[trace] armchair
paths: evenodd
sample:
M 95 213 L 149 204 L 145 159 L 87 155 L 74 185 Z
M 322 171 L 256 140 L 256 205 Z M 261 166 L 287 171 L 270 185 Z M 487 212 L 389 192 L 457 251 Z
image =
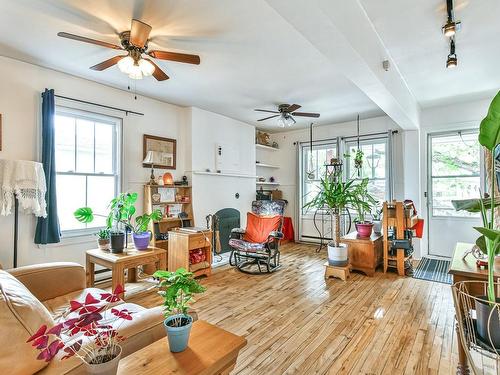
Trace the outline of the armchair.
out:
M 231 237 L 229 241 L 229 245 L 232 249 L 229 261 L 231 265 L 236 267 L 242 272 L 253 274 L 270 273 L 276 271 L 280 266 L 280 259 L 279 242 L 283 237 L 282 230 L 285 202 L 280 200 L 272 201 L 265 201 L 261 200 L 252 202 L 252 212 L 247 214 L 247 229 L 236 228 L 231 231 Z M 265 267 L 264 272 L 261 267 Z

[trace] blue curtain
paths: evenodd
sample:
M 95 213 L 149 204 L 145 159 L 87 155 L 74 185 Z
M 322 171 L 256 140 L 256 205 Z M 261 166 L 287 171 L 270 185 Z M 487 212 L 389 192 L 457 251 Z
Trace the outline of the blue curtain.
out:
M 42 95 L 42 162 L 45 174 L 47 187 L 46 199 L 47 207 L 47 218 L 38 218 L 34 242 L 37 244 L 43 244 L 56 243 L 60 242 L 60 228 L 57 213 L 56 184 L 55 155 L 55 130 L 54 126 L 55 106 L 54 89 L 46 89 Z

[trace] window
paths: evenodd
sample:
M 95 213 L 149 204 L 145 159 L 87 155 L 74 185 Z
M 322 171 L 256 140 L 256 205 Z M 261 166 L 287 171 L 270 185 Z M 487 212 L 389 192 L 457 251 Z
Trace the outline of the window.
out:
M 389 178 L 387 158 L 387 139 L 360 140 L 360 148 L 363 153 L 363 163 L 360 175 L 354 166 L 354 158 L 358 148 L 357 141 L 352 141 L 346 142 L 346 150 L 350 157 L 346 162 L 346 177 L 358 179 L 369 178 L 368 190 L 371 195 L 378 201 L 382 202 L 389 199 L 388 193 L 389 182 Z
M 88 206 L 92 208 L 95 213 L 106 214 L 109 201 L 120 191 L 120 142 L 121 120 L 89 112 L 79 111 L 57 106 L 55 120 L 55 159 L 56 167 L 58 215 L 62 232 L 66 234 L 82 234 L 88 232 L 88 229 L 105 226 L 105 218 L 96 216 L 93 222 L 88 224 L 79 223 L 73 216 L 73 212 L 79 207 Z
M 330 160 L 337 157 L 337 143 L 325 143 L 323 144 L 314 144 L 313 146 L 312 153 L 309 145 L 301 144 L 301 165 L 302 169 L 301 174 L 302 203 L 301 201 L 302 214 L 306 214 L 308 210 L 302 208 L 316 196 L 320 189 L 320 180 L 326 176 L 326 168 L 325 164 L 330 164 Z
M 463 217 L 478 216 L 478 214 L 472 214 L 465 211 L 456 211 L 453 207 L 451 201 L 454 200 L 477 198 L 480 196 L 481 180 L 480 174 L 481 150 L 478 140 L 478 133 L 475 129 L 474 131 L 466 131 L 443 134 L 435 134 L 431 135 L 429 144 L 431 180 L 430 181 L 432 212 L 432 216 L 446 216 Z

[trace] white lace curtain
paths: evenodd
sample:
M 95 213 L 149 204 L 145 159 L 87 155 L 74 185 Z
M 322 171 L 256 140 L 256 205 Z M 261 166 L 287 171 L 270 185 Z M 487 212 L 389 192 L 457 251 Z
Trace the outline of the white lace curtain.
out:
M 46 183 L 45 176 L 42 164 L 37 162 L 21 160 L 12 160 L 0 159 L 0 215 L 5 216 L 11 214 L 14 203 L 14 199 L 17 198 L 21 209 L 38 217 L 47 217 L 45 196 L 46 192 Z

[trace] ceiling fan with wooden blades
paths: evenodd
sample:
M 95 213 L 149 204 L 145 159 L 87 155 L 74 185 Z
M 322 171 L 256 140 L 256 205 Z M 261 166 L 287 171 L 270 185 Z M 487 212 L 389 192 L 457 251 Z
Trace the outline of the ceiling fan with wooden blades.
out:
M 132 19 L 130 30 L 119 33 L 120 42 L 121 46 L 115 44 L 97 40 L 65 32 L 58 32 L 58 36 L 107 48 L 124 51 L 127 54 L 115 56 L 89 68 L 98 71 L 102 71 L 117 64 L 120 70 L 128 75 L 133 79 L 141 79 L 145 76 L 153 75 L 156 80 L 161 81 L 169 79 L 169 76 L 150 58 L 200 65 L 200 57 L 196 55 L 157 50 L 149 50 L 148 47 L 149 36 L 152 29 L 151 26 L 137 19 Z
M 294 116 L 305 117 L 319 118 L 320 114 L 316 113 L 296 112 L 297 109 L 301 108 L 301 106 L 297 104 L 291 104 L 293 105 L 285 104 L 279 104 L 277 109 L 277 111 L 266 110 L 262 109 L 255 109 L 255 111 L 269 113 L 273 113 L 273 115 L 257 120 L 258 121 L 263 121 L 278 117 L 278 125 L 282 127 L 291 126 L 296 123 Z

